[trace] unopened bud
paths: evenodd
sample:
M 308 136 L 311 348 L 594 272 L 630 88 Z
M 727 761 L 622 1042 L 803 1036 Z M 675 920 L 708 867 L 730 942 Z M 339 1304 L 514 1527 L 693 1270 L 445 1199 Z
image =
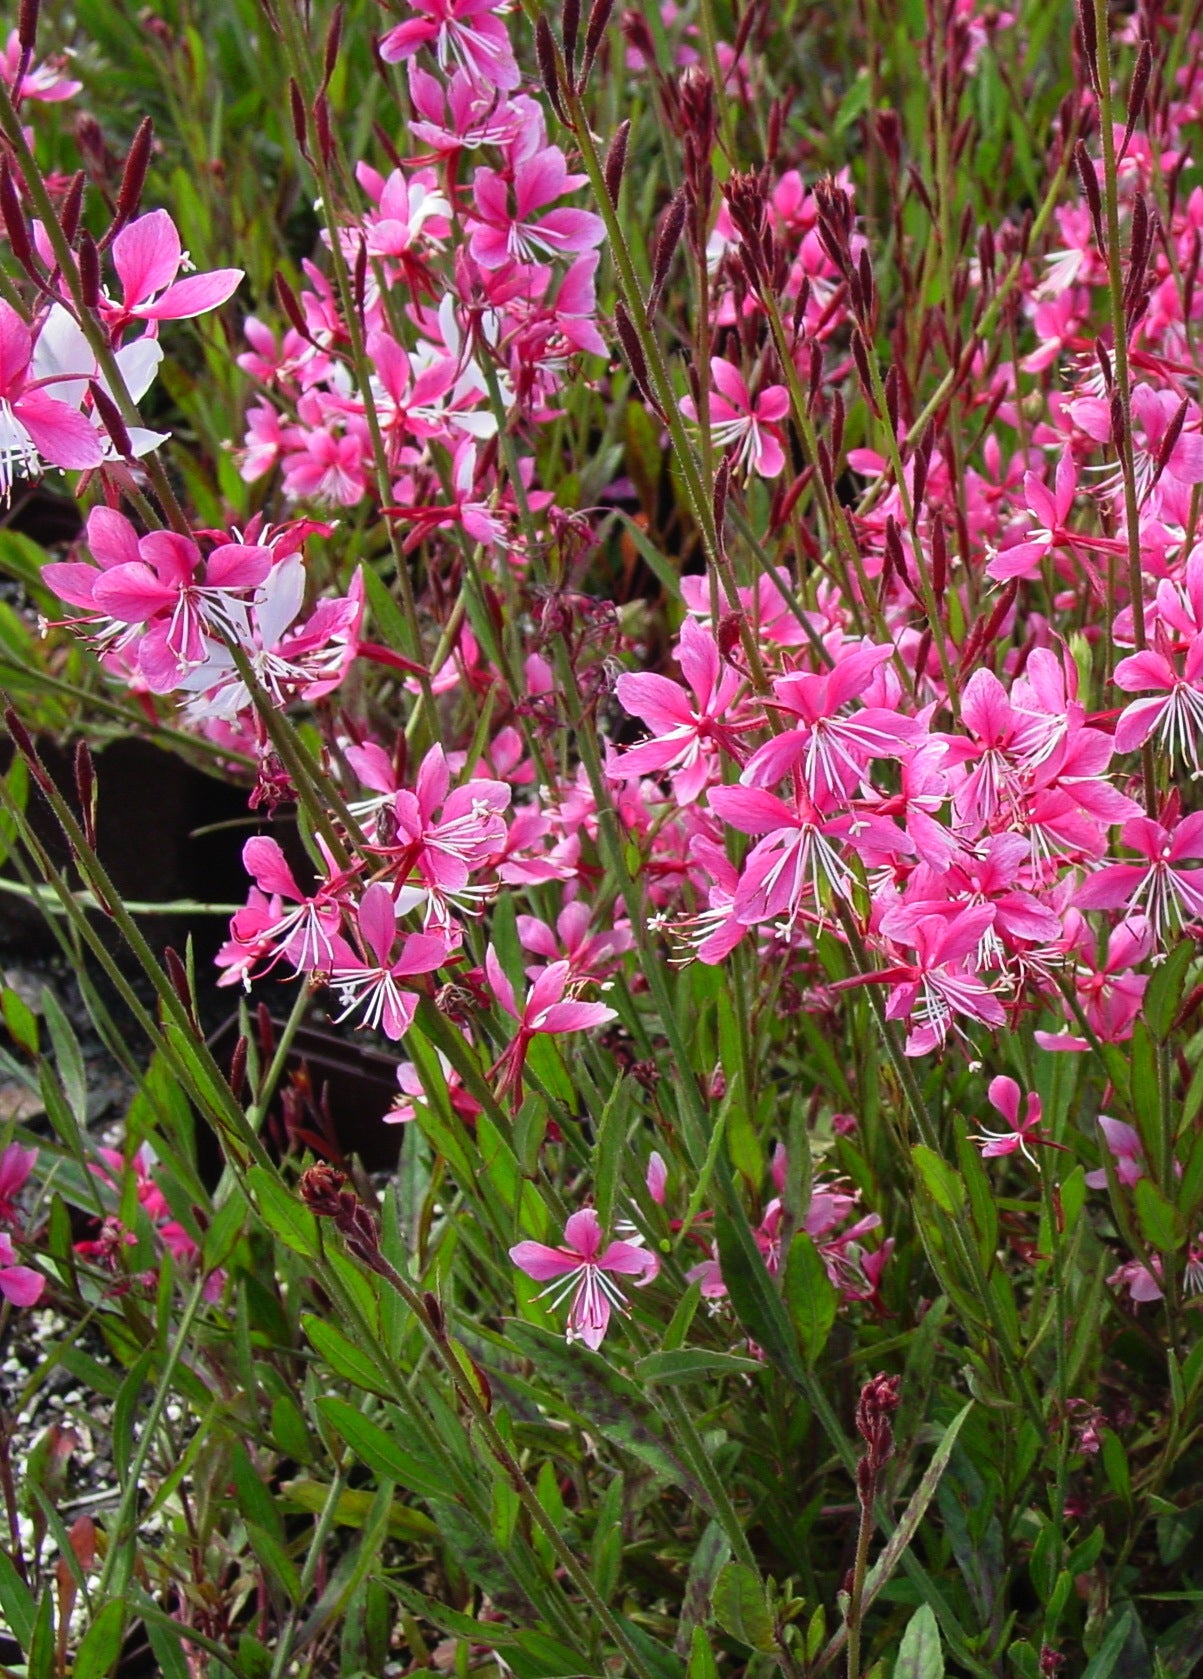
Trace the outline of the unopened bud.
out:
M 604 167 L 604 183 L 613 208 L 618 209 L 619 196 L 625 165 L 631 125 L 630 119 L 625 119 L 616 131 L 607 152 Z
M 32 54 L 36 44 L 40 0 L 20 0 L 17 25 L 17 33 L 19 45 L 24 53 Z
M 594 0 L 588 21 L 586 33 L 584 58 L 579 82 L 582 87 L 587 79 L 609 23 L 614 0 Z
M 540 13 L 536 23 L 535 35 L 536 57 L 545 92 L 559 120 L 568 126 L 561 100 L 554 39 L 545 13 Z
M 133 458 L 133 446 L 126 424 L 115 401 L 97 381 L 91 381 L 89 387 L 95 409 L 121 460 L 128 461 Z
M 153 124 L 150 117 L 145 117 L 137 129 L 126 159 L 117 198 L 115 228 L 122 225 L 137 213 L 149 165 L 153 142 Z

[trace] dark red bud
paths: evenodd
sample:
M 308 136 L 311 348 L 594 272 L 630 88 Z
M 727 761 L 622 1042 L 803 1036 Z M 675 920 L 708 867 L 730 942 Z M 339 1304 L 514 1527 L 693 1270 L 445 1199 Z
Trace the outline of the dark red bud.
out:
M 91 753 L 86 741 L 81 740 L 77 746 L 74 764 L 75 782 L 80 809 L 81 823 L 87 843 L 94 851 L 96 844 L 95 822 L 97 803 L 97 789 L 94 765 Z
M 60 205 L 59 218 L 64 235 L 69 243 L 74 243 L 79 228 L 86 178 L 83 171 L 77 171 L 71 178 Z
M 536 56 L 541 78 L 549 100 L 561 123 L 569 126 L 561 101 L 554 40 L 546 14 L 541 12 L 536 22 L 535 36 Z
M 240 1101 L 245 1087 L 249 1045 L 245 1035 L 241 1035 L 236 1043 L 232 1054 L 228 1078 L 229 1087 L 235 1099 Z
M 563 54 L 569 81 L 575 90 L 575 69 L 579 34 L 580 12 L 580 0 L 564 0 L 562 18 L 562 32 Z
M 339 0 L 333 11 L 325 42 L 323 89 L 327 89 L 336 66 L 340 47 L 344 15 L 344 7 L 343 0 Z
M 96 381 L 91 381 L 89 387 L 96 411 L 117 452 L 124 461 L 133 460 L 132 443 L 123 417 L 115 401 Z
M 20 0 L 17 25 L 17 33 L 19 45 L 24 53 L 31 54 L 35 49 L 40 4 L 40 0 Z
M 587 79 L 607 28 L 613 7 L 613 0 L 594 0 L 588 21 L 586 33 L 584 58 L 580 80 L 581 87 Z
M 1135 127 L 1140 118 L 1148 88 L 1152 65 L 1152 45 L 1147 38 L 1141 42 L 1130 88 L 1125 129 L 1117 161 L 1122 163 Z
M 100 258 L 96 244 L 88 230 L 84 229 L 80 236 L 77 257 L 83 306 L 88 309 L 96 309 L 100 299 Z
M 116 203 L 116 219 L 114 231 L 137 213 L 149 165 L 153 142 L 153 124 L 149 116 L 143 119 L 136 132 L 127 155 Z
M 655 310 L 667 282 L 673 260 L 683 232 L 688 206 L 687 190 L 683 185 L 674 195 L 663 216 L 655 249 L 653 269 L 653 283 L 647 306 L 649 320 Z
M 614 208 L 618 208 L 619 196 L 625 165 L 631 125 L 630 120 L 626 118 L 615 132 L 606 156 L 604 167 L 604 179 L 607 193 Z

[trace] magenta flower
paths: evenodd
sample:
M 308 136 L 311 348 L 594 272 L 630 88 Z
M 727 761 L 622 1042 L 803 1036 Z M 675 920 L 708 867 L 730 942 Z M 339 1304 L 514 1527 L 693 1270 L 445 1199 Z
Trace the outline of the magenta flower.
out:
M 38 1152 L 37 1148 L 25 1148 L 16 1143 L 11 1143 L 0 1156 L 0 1222 L 11 1225 L 17 1223 L 17 1199 L 37 1160 Z
M 440 935 L 412 934 L 402 936 L 400 954 L 394 959 L 393 952 L 397 939 L 396 909 L 390 889 L 378 882 L 365 890 L 356 914 L 358 932 L 366 954 L 361 957 L 340 937 L 334 940 L 334 966 L 330 977 L 332 985 L 340 991 L 344 1009 L 339 1022 L 362 1008 L 364 1025 L 382 1030 L 391 1041 L 399 1040 L 411 1026 L 419 997 L 398 982 L 434 971 L 446 962 L 451 952 L 447 940 Z
M 618 754 L 608 773 L 613 779 L 670 771 L 675 798 L 683 805 L 693 803 L 719 770 L 719 747 L 733 753 L 736 738 L 731 724 L 726 721 L 743 681 L 737 672 L 722 662 L 714 637 L 692 619 L 686 619 L 681 628 L 676 657 L 692 693 L 676 682 L 655 673 L 623 673 L 614 687 L 619 701 L 627 711 L 645 721 L 654 736 Z
M 850 708 L 860 698 L 891 655 L 890 647 L 866 644 L 841 650 L 832 669 L 821 674 L 794 670 L 773 680 L 773 689 L 780 706 L 799 720 L 797 725 L 775 736 L 753 753 L 739 779 L 748 786 L 773 785 L 801 764 L 807 789 L 812 798 L 848 796 L 860 787 L 872 792 L 866 771 L 872 759 L 904 757 L 926 733 L 921 721 L 880 704 Z
M 563 151 L 551 145 L 518 160 L 512 170 L 513 208 L 505 175 L 488 167 L 476 168 L 473 186 L 476 217 L 471 220 L 470 252 L 483 269 L 498 269 L 508 262 L 534 263 L 545 257 L 588 251 L 601 244 L 605 236 L 604 224 L 597 214 L 576 208 L 558 208 L 537 219 L 537 212 L 565 193 L 583 184 L 585 176 L 569 175 Z
M 17 1262 L 17 1256 L 11 1239 L 7 1233 L 0 1233 L 0 1293 L 18 1307 L 33 1306 L 40 1298 L 45 1286 L 45 1279 L 38 1271 Z
M 393 794 L 389 840 L 378 839 L 372 849 L 387 859 L 393 879 L 418 887 L 429 894 L 428 924 L 448 925 L 452 901 L 467 903 L 491 889 L 470 886 L 470 875 L 506 846 L 506 828 L 502 813 L 510 805 L 511 787 L 502 781 L 477 779 L 451 790 L 449 768 L 443 747 L 436 745 L 427 752 L 419 769 L 412 792 L 402 788 Z M 351 761 L 366 784 L 385 792 L 388 778 L 371 765 L 366 749 L 352 749 Z
M 888 915 L 882 918 L 882 931 L 909 944 L 915 950 L 915 961 L 896 965 L 866 978 L 890 987 L 885 1013 L 890 1020 L 907 1020 L 911 1027 L 904 1049 L 908 1056 L 922 1055 L 944 1043 L 959 1014 L 993 1027 L 1001 1027 L 1006 1021 L 1005 1009 L 980 975 L 967 970 L 964 963 L 977 952 L 984 934 L 994 925 L 995 911 L 991 904 L 966 909 L 953 918 L 922 916 L 912 926 L 908 918 L 895 929 Z
M 1196 774 L 1200 773 L 1198 741 L 1203 725 L 1203 634 L 1196 634 L 1189 643 L 1181 676 L 1165 652 L 1147 649 L 1120 660 L 1113 675 L 1117 686 L 1129 693 L 1153 689 L 1157 693 L 1133 701 L 1123 711 L 1116 724 L 1114 741 L 1117 753 L 1137 750 L 1155 731 L 1167 753 L 1188 763 Z
M 505 92 L 518 87 L 520 75 L 504 24 L 494 14 L 498 9 L 498 0 L 410 0 L 411 9 L 420 15 L 397 25 L 380 40 L 380 55 L 387 64 L 409 59 L 425 45 L 434 49 L 440 69 L 445 73 L 458 64 L 471 80 Z
M 165 210 L 155 210 L 128 223 L 113 241 L 112 260 L 122 285 L 122 303 L 102 302 L 111 330 L 115 331 L 134 318 L 153 321 L 193 318 L 221 306 L 230 298 L 244 276 L 242 269 L 219 269 L 177 280 L 177 273 L 187 263 L 173 219 Z
M 38 65 L 30 63 L 21 79 L 19 88 L 14 86 L 25 56 L 18 31 L 12 29 L 0 54 L 0 77 L 4 80 L 15 105 L 27 100 L 51 103 L 65 101 L 80 91 L 83 83 L 67 78 L 64 70 L 65 59 L 51 58 Z
M 1182 868 L 1181 864 L 1203 860 L 1203 812 L 1195 812 L 1168 829 L 1149 817 L 1134 817 L 1121 830 L 1122 843 L 1144 856 L 1145 863 L 1115 863 L 1103 867 L 1085 881 L 1074 897 L 1078 909 L 1113 909 L 1123 907 L 1130 913 L 1137 910 L 1147 915 L 1155 940 L 1160 940 L 1168 929 L 1203 916 L 1203 871 Z
M 0 301 L 0 500 L 7 502 L 15 478 L 40 474 L 44 463 L 73 471 L 97 467 L 105 457 L 104 443 L 87 419 L 71 404 L 48 395 L 42 384 L 29 378 L 34 349 L 33 334 L 8 303 Z
M 734 916 L 746 926 L 784 916 L 791 929 L 805 909 L 819 910 L 827 886 L 838 896 L 848 895 L 852 873 L 831 842 L 832 837 L 845 837 L 853 819 L 845 816 L 828 820 L 820 809 L 800 788 L 796 788 L 792 806 L 765 790 L 740 785 L 711 788 L 708 804 L 720 817 L 743 833 L 763 836 L 748 854 L 734 899 Z
M 627 1302 L 612 1277 L 625 1276 L 636 1279 L 635 1286 L 644 1286 L 654 1280 L 660 1267 L 657 1257 L 632 1241 L 613 1240 L 603 1247 L 603 1235 L 596 1210 L 588 1208 L 569 1216 L 564 1231 L 564 1243 L 556 1249 L 534 1241 L 523 1241 L 510 1249 L 510 1259 L 532 1279 L 550 1284 L 537 1298 L 553 1295 L 552 1304 L 558 1307 L 571 1294 L 566 1333 L 568 1343 L 580 1339 L 594 1351 L 600 1346 L 608 1327 L 612 1309 L 625 1314 Z
M 989 1101 L 1006 1122 L 1007 1130 L 986 1131 L 970 1137 L 980 1148 L 983 1158 L 998 1158 L 1020 1151 L 1033 1165 L 1038 1164 L 1028 1148 L 1029 1142 L 1057 1148 L 1064 1147 L 1041 1134 L 1042 1104 L 1039 1095 L 1033 1091 L 1027 1095 L 1024 1118 L 1019 1116 L 1020 1089 L 1016 1081 L 1006 1076 L 998 1076 L 992 1080 L 988 1088 Z
M 778 385 L 767 386 L 753 402 L 742 374 L 733 364 L 721 358 L 712 358 L 710 364 L 712 387 L 709 398 L 709 428 L 713 442 L 720 448 L 734 447 L 734 464 L 740 472 L 754 471 L 767 478 L 779 476 L 785 464 L 785 457 L 776 426 L 789 412 L 789 394 L 786 387 Z M 681 400 L 681 411 L 689 420 L 698 421 L 697 408 L 689 396 Z
M 485 971 L 494 997 L 503 1010 L 519 1023 L 517 1034 L 492 1069 L 493 1076 L 500 1075 L 500 1089 L 518 1100 L 521 1094 L 523 1068 L 530 1043 L 538 1034 L 558 1034 L 587 1029 L 617 1018 L 616 1011 L 603 1004 L 585 1002 L 565 997 L 571 977 L 571 964 L 566 961 L 555 962 L 538 973 L 521 1008 L 517 1002 L 513 988 L 491 944 L 486 952 Z

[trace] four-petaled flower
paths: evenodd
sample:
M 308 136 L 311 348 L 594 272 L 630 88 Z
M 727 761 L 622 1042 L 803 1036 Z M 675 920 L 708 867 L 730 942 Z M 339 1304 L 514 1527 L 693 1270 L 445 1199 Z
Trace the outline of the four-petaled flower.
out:
M 551 1295 L 555 1307 L 571 1295 L 566 1334 L 568 1342 L 579 1339 L 595 1351 L 605 1336 L 612 1310 L 627 1311 L 625 1299 L 613 1278 L 620 1275 L 634 1279 L 637 1287 L 651 1282 L 660 1270 L 658 1258 L 633 1241 L 611 1240 L 606 1244 L 596 1210 L 587 1207 L 567 1218 L 562 1246 L 555 1248 L 533 1241 L 522 1241 L 510 1249 L 510 1259 L 532 1279 L 550 1284 L 537 1298 Z
M 739 368 L 717 356 L 710 361 L 712 388 L 709 397 L 708 425 L 713 442 L 720 448 L 734 447 L 734 466 L 741 472 L 753 471 L 766 478 L 777 477 L 785 467 L 785 457 L 776 424 L 788 414 L 790 402 L 787 388 L 778 384 L 764 387 L 754 402 Z M 686 396 L 681 403 L 681 412 L 695 423 L 699 417 L 693 398 Z

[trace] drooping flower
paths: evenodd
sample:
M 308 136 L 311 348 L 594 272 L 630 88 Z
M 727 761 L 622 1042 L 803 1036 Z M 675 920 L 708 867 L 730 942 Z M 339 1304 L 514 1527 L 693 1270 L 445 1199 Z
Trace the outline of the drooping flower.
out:
M 606 1244 L 596 1210 L 588 1207 L 568 1217 L 562 1245 L 556 1249 L 535 1241 L 522 1241 L 510 1249 L 510 1259 L 532 1279 L 550 1284 L 537 1298 L 552 1296 L 552 1306 L 558 1306 L 571 1295 L 566 1332 L 568 1342 L 579 1339 L 596 1351 L 606 1334 L 612 1311 L 626 1312 L 626 1300 L 613 1278 L 624 1275 L 635 1280 L 635 1286 L 644 1286 L 655 1278 L 660 1267 L 656 1256 L 633 1241 L 613 1240 Z

